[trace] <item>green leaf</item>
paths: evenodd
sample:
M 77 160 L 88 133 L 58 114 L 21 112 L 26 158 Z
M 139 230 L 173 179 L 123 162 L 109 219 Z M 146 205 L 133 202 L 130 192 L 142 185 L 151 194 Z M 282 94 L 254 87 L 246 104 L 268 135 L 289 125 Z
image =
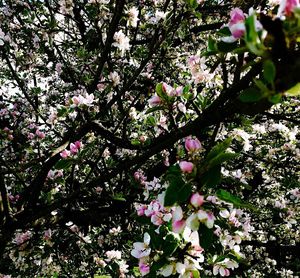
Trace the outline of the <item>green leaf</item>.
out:
M 156 86 L 156 92 L 159 97 L 165 98 L 165 94 L 163 90 L 163 86 L 162 83 L 158 83 Z
M 132 139 L 131 142 L 132 145 L 137 146 L 141 144 L 141 141 L 138 139 Z
M 227 27 L 224 27 L 218 30 L 217 33 L 219 35 L 224 36 L 228 37 L 226 36 L 230 36 L 232 35 L 230 30 L 229 27 L 225 26 Z
M 292 96 L 296 96 L 300 95 L 300 83 L 297 83 L 297 84 L 285 92 L 287 95 Z
M 245 103 L 251 102 L 255 102 L 261 99 L 263 96 L 262 92 L 254 88 L 249 88 L 245 90 L 240 94 L 239 99 L 243 102 L 247 102 Z
M 270 83 L 271 84 L 273 84 L 276 76 L 276 69 L 274 63 L 270 60 L 265 60 L 263 64 L 263 75 L 266 81 Z
M 282 94 L 274 94 L 276 95 L 269 96 L 268 100 L 274 104 L 280 103 L 282 98 Z
M 243 201 L 238 197 L 233 195 L 229 192 L 225 190 L 221 189 L 220 189 L 216 192 L 216 196 L 220 199 L 227 202 L 231 203 L 236 207 L 242 207 L 250 209 L 256 211 L 254 210 L 258 210 L 255 207 L 248 203 Z
M 236 49 L 237 47 L 237 42 L 230 43 L 226 43 L 226 42 L 221 41 L 217 43 L 217 48 L 220 52 L 224 52 L 225 53 L 230 52 Z
M 211 150 L 208 154 L 206 158 L 206 161 L 208 161 L 215 157 L 226 150 L 231 145 L 232 139 L 231 137 L 228 138 L 223 141 L 224 142 L 219 143 L 211 149 Z
M 146 125 L 155 126 L 156 126 L 156 119 L 152 116 L 148 116 L 145 122 L 146 122 Z
M 73 163 L 73 160 L 69 159 L 63 159 L 59 160 L 55 165 L 55 168 L 59 170 L 63 169 L 65 170 L 69 168 Z
M 221 166 L 215 166 L 217 167 L 213 167 L 207 171 L 203 174 L 201 175 L 200 179 L 202 184 L 210 188 L 210 187 L 214 187 L 214 186 L 219 184 L 221 180 Z
M 208 163 L 209 168 L 214 167 L 218 165 L 221 165 L 222 163 L 235 158 L 239 155 L 236 153 L 222 153 L 218 155 L 209 161 L 209 165 Z
M 227 202 L 231 203 L 238 206 L 241 204 L 241 199 L 238 197 L 233 195 L 229 192 L 225 190 L 221 189 L 220 189 L 216 192 L 216 196 L 220 199 Z
M 251 52 L 258 56 L 265 56 L 265 48 L 256 30 L 256 15 L 254 14 L 250 16 L 245 20 L 246 32 L 245 40 L 247 46 L 250 51 Z
M 149 108 L 146 112 L 145 114 L 147 114 L 157 111 L 162 110 L 165 108 L 162 106 L 154 106 L 156 107 Z
M 191 273 L 192 273 L 192 277 L 195 278 L 200 278 L 200 274 L 198 270 L 192 270 Z
M 210 36 L 209 35 L 208 44 L 208 51 L 217 51 L 218 49 L 216 44 L 216 40 L 215 40 Z
M 176 250 L 178 247 L 178 241 L 174 236 L 173 234 L 168 234 L 165 238 L 164 243 L 163 241 L 163 246 L 162 248 L 165 256 L 168 257 L 172 256 L 172 255 Z
M 188 183 L 181 183 L 181 181 L 177 181 L 174 179 L 167 188 L 164 201 L 164 206 L 171 206 L 177 203 L 179 204 L 184 202 L 187 200 L 191 193 L 192 189 L 191 185 Z
M 58 111 L 57 116 L 60 117 L 64 116 L 67 112 L 68 111 L 66 107 L 62 106 L 62 107 L 58 109 Z
M 214 234 L 213 233 L 213 229 L 210 229 L 206 227 L 207 226 L 202 223 L 201 223 L 198 231 L 199 235 L 200 243 L 201 247 L 202 247 L 206 250 L 210 248 L 211 247 L 213 242 L 213 238 Z
M 175 166 L 172 167 L 171 166 L 166 175 L 166 180 L 169 181 L 169 185 L 166 191 L 164 202 L 165 207 L 166 206 L 171 206 L 176 203 L 180 204 L 181 203 L 185 202 L 187 200 L 191 193 L 192 189 L 190 184 L 185 182 L 182 178 L 181 171 L 178 165 Z
M 253 80 L 256 86 L 266 95 L 268 95 L 272 93 L 272 92 L 261 80 L 255 79 Z
M 197 0 L 185 0 L 188 5 L 190 9 L 194 10 L 198 7 L 198 3 Z
M 112 199 L 118 201 L 126 202 L 126 200 L 123 196 L 122 194 L 117 194 L 113 196 L 112 195 Z

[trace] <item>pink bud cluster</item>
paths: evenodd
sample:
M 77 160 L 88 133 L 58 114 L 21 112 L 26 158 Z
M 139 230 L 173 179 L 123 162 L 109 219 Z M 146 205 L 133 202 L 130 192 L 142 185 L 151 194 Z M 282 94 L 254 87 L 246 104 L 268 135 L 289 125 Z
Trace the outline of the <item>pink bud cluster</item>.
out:
M 27 241 L 31 238 L 32 234 L 30 231 L 25 231 L 27 232 L 17 234 L 14 240 L 16 244 L 20 246 L 21 245 Z
M 84 96 L 80 95 L 78 96 L 74 96 L 72 97 L 70 103 L 71 101 L 71 107 L 75 107 L 86 106 L 92 106 L 92 105 L 94 101 L 94 95 L 92 94 L 87 94 Z
M 197 139 L 192 139 L 191 137 L 187 137 L 185 141 L 185 148 L 188 152 L 189 154 L 193 154 L 198 152 L 202 147 L 202 146 L 199 140 Z M 191 162 L 185 161 L 181 161 L 179 164 L 179 166 L 182 172 L 185 173 L 192 173 L 194 168 L 194 164 Z
M 8 197 L 10 202 L 14 204 L 15 203 L 17 203 L 20 198 L 20 195 L 18 194 L 14 196 L 15 195 L 9 194 Z
M 140 216 L 144 216 L 152 218 L 151 219 L 151 221 L 154 225 L 159 226 L 167 222 L 172 218 L 172 214 L 170 213 L 170 209 L 165 208 L 159 201 L 160 200 L 152 200 L 149 205 L 144 205 L 140 204 L 136 205 L 137 214 Z
M 164 82 L 162 84 L 162 90 L 166 95 L 167 96 L 172 97 L 181 96 L 181 95 L 183 91 L 183 87 L 181 86 L 175 88 L 171 86 Z M 158 105 L 162 103 L 164 101 L 157 95 L 153 95 L 148 101 L 150 107 L 153 107 Z
M 142 171 L 143 170 L 137 170 L 134 174 L 134 179 L 142 185 L 144 185 L 147 179 L 147 178 Z
M 11 140 L 13 140 L 14 136 L 13 135 L 13 130 L 9 129 L 8 127 L 4 127 L 3 130 L 5 134 L 6 134 L 8 139 Z
M 72 155 L 76 155 L 78 152 L 81 147 L 82 149 L 82 143 L 80 141 L 76 141 L 76 142 L 70 144 L 70 150 L 64 149 L 66 150 L 63 150 L 60 154 L 61 157 L 65 159 L 69 157 L 72 153 Z

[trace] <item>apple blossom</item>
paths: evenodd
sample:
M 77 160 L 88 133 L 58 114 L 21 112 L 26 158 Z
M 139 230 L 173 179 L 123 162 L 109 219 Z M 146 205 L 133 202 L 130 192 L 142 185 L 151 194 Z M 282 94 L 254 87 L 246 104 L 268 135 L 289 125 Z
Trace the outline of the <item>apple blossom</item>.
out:
M 149 247 L 150 241 L 150 235 L 147 233 L 145 233 L 144 236 L 144 241 L 142 242 L 135 242 L 133 245 L 134 249 L 131 251 L 131 255 L 136 258 L 140 259 L 149 256 L 151 252 L 151 248 Z

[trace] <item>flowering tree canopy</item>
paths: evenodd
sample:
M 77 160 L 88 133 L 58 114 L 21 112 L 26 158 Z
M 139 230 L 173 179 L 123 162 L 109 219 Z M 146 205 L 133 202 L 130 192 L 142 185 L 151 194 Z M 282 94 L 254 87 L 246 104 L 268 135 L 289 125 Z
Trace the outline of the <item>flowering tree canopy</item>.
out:
M 1 57 L 0 80 L 0 273 L 0 277 L 210 277 L 298 277 L 300 270 L 299 200 L 300 196 L 299 98 L 300 92 L 300 0 L 266 1 L 177 0 L 3 0 L 0 4 L 0 49 Z

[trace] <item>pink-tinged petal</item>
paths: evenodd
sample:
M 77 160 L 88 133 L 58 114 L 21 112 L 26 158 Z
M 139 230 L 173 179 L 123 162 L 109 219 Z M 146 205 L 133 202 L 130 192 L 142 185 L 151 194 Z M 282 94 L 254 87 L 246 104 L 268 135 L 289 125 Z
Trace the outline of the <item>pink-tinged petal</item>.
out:
M 142 277 L 143 276 L 147 275 L 150 271 L 150 266 L 144 263 L 145 262 L 140 262 L 139 265 L 139 269 L 141 273 Z
M 159 105 L 161 102 L 161 100 L 159 96 L 155 95 L 151 97 L 148 101 L 149 105 L 152 107 Z
M 290 16 L 293 12 L 296 7 L 299 7 L 299 0 L 282 0 L 279 7 L 278 12 L 278 16 L 281 16 L 283 14 Z
M 185 220 L 177 220 L 179 221 L 174 221 L 172 224 L 172 231 L 175 233 L 182 233 L 185 227 L 185 222 L 186 224 Z
M 181 161 L 179 164 L 180 168 L 183 173 L 192 173 L 194 167 L 193 163 L 185 161 Z
M 75 105 L 79 105 L 80 104 L 80 100 L 79 97 L 75 96 L 73 97 L 72 98 L 72 103 Z
M 194 193 L 191 197 L 190 202 L 195 208 L 197 208 L 201 206 L 204 202 L 204 196 L 203 196 L 198 193 Z
M 232 25 L 229 25 L 229 28 L 232 35 L 235 39 L 239 39 L 240 38 L 245 34 L 246 28 L 244 23 L 242 22 L 238 23 Z
M 188 152 L 193 152 L 198 150 L 202 148 L 200 141 L 197 139 L 193 139 L 189 137 L 187 139 L 186 137 L 185 143 L 185 147 Z
M 151 217 L 151 221 L 154 225 L 159 226 L 163 224 L 164 222 L 162 218 L 162 214 L 160 213 L 158 214 L 153 214 Z
M 164 92 L 168 95 L 171 95 L 173 90 L 173 88 L 169 85 L 167 83 L 163 82 L 162 84 L 162 88 L 163 92 Z
M 230 276 L 230 271 L 227 269 L 225 269 L 225 276 Z

